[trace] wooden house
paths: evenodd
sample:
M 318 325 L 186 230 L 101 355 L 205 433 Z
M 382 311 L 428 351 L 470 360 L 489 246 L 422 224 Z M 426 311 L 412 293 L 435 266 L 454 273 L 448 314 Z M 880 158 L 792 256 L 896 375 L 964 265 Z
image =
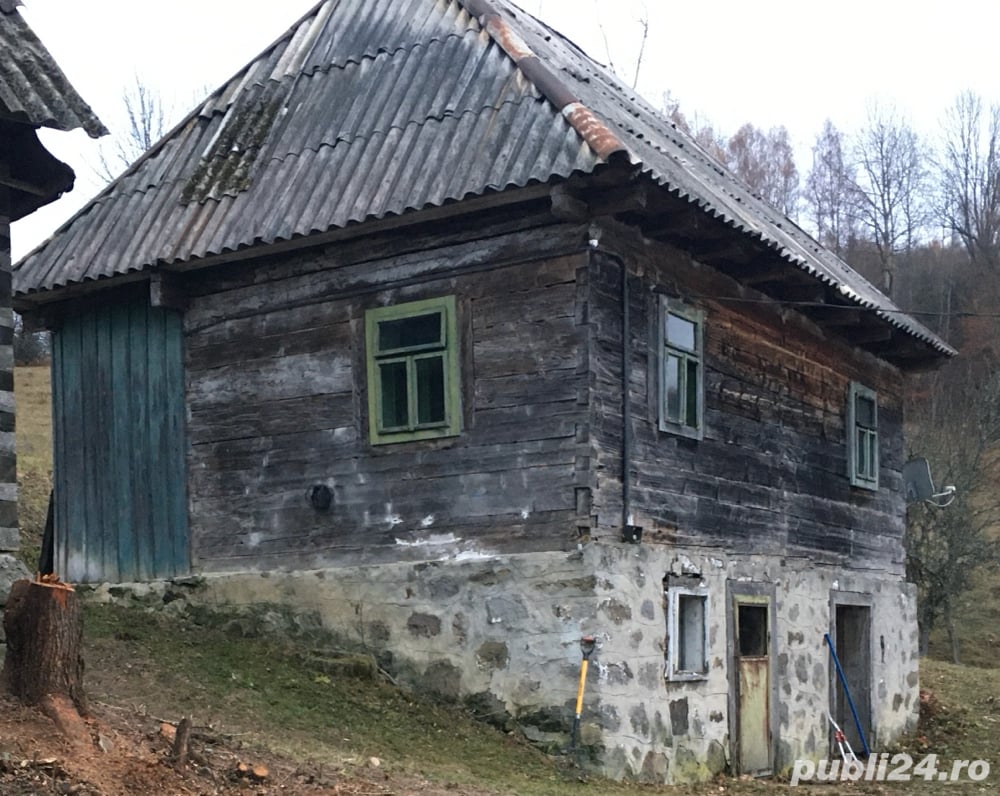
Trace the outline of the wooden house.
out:
M 0 598 L 6 600 L 9 576 L 18 577 L 21 571 L 10 553 L 18 550 L 16 457 L 14 439 L 13 356 L 14 317 L 11 306 L 11 223 L 58 198 L 73 187 L 74 174 L 71 168 L 54 157 L 38 139 L 36 132 L 41 126 L 66 131 L 82 128 L 93 138 L 107 133 L 100 122 L 75 91 L 43 45 L 17 11 L 18 0 L 0 0 L 0 175 Z
M 836 641 L 870 743 L 883 744 L 914 723 L 918 706 L 915 595 L 903 576 L 903 396 L 907 373 L 952 355 L 952 350 L 789 220 L 762 202 L 686 135 L 566 39 L 506 0 L 325 0 L 211 96 L 14 271 L 17 307 L 53 332 L 56 569 L 75 581 L 188 583 L 187 598 L 252 611 L 254 605 L 278 605 L 374 652 L 404 680 L 511 715 L 531 738 L 563 744 L 573 709 L 582 635 L 598 639 L 580 739 L 610 775 L 674 782 L 729 771 L 765 774 L 830 752 L 828 710 L 846 716 L 823 635 Z

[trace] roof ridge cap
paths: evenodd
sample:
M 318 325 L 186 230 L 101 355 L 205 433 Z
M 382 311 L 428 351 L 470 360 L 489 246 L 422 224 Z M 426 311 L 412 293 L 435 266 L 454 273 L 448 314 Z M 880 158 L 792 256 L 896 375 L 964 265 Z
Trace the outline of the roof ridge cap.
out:
M 582 102 L 530 47 L 494 6 L 490 0 L 457 0 L 458 4 L 477 20 L 495 43 L 509 56 L 528 79 L 551 104 L 557 109 L 597 155 L 606 161 L 615 153 L 620 152 L 630 155 L 629 149 L 607 124 Z

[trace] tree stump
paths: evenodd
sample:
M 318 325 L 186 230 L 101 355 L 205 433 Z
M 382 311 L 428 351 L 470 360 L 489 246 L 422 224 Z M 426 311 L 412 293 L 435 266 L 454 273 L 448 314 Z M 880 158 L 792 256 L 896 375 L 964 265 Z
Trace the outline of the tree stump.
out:
M 3 673 L 3 681 L 7 690 L 27 705 L 42 705 L 48 713 L 53 709 L 65 714 L 68 700 L 80 716 L 87 714 L 87 707 L 82 682 L 83 673 L 82 644 L 82 609 L 78 596 L 72 586 L 60 582 L 53 576 L 44 576 L 34 581 L 23 579 L 14 583 L 7 601 L 3 619 L 7 640 L 7 650 Z

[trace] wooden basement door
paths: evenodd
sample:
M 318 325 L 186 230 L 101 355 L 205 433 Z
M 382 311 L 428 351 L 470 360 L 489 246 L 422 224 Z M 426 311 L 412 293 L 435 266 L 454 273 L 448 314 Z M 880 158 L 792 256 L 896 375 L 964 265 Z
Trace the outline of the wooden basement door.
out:
M 67 318 L 53 334 L 52 367 L 55 515 L 55 570 L 68 582 L 126 582 L 164 578 L 187 573 L 189 565 L 185 454 L 183 335 L 181 315 L 173 311 L 149 306 L 146 294 L 99 302 Z
M 738 752 L 740 773 L 755 775 L 769 774 L 772 770 L 771 747 L 771 675 L 769 605 L 767 598 L 736 596 L 733 608 L 736 636 L 734 646 L 737 675 Z

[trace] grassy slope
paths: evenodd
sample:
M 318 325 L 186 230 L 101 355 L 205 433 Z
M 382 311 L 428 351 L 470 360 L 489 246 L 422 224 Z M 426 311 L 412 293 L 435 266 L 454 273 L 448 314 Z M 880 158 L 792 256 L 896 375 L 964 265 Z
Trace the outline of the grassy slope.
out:
M 692 789 L 652 789 L 581 780 L 565 760 L 555 761 L 504 734 L 475 722 L 461 711 L 433 704 L 403 693 L 379 680 L 331 677 L 302 662 L 292 650 L 273 641 L 244 638 L 221 629 L 121 609 L 93 606 L 87 608 L 87 686 L 94 699 L 114 705 L 142 706 L 152 714 L 174 718 L 188 714 L 273 749 L 342 767 L 375 754 L 390 768 L 419 773 L 463 792 L 466 788 L 530 795 L 656 793 L 759 793 L 783 788 L 754 781 L 730 781 Z M 904 746 L 916 758 L 933 751 L 943 760 L 988 758 L 1000 748 L 1000 671 L 926 660 L 922 667 L 922 686 L 934 692 L 922 730 Z M 47 367 L 17 368 L 16 374 L 22 536 L 33 568 L 51 481 L 51 432 Z M 968 599 L 962 617 L 964 656 L 980 665 L 996 665 L 1000 584 L 988 577 Z M 996 793 L 1000 758 L 988 783 L 831 786 L 838 792 L 881 793 Z M 946 647 L 936 640 L 934 650 L 945 655 Z
M 22 547 L 20 557 L 31 572 L 36 568 L 42 533 L 45 523 L 49 493 L 51 488 L 52 449 L 51 397 L 49 366 L 15 367 L 16 431 L 16 441 L 18 461 L 19 511 Z

